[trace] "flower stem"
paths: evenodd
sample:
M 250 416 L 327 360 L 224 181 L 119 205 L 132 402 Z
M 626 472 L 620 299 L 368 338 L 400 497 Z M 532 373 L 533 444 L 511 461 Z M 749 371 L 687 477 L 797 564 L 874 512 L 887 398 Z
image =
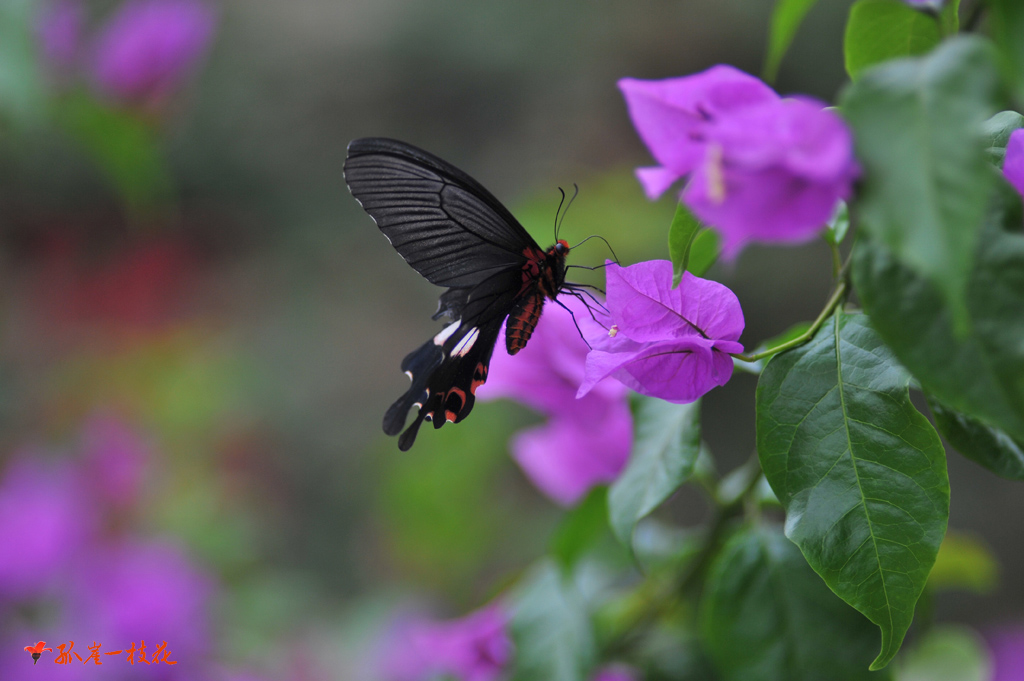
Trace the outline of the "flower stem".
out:
M 838 306 L 846 295 L 848 286 L 845 277 L 840 271 L 841 278 L 824 308 L 809 328 L 798 337 L 774 347 L 752 355 L 733 355 L 738 359 L 747 362 L 753 362 L 799 346 L 809 341 Z
M 839 280 L 842 270 L 842 259 L 838 244 L 837 244 L 830 240 L 828 241 L 832 258 L 833 272 L 832 272 L 834 280 Z

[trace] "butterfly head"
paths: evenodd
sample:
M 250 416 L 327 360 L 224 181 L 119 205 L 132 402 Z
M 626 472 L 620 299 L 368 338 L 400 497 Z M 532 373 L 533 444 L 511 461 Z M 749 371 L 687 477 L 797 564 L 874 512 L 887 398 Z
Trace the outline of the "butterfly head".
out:
M 559 239 L 556 243 L 552 248 L 553 252 L 557 255 L 563 257 L 567 256 L 570 250 L 569 244 L 564 240 Z

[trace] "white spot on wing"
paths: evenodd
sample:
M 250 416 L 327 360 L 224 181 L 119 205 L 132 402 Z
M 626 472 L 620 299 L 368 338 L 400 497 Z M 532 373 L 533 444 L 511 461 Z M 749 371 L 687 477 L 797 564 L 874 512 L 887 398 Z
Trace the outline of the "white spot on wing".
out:
M 463 356 L 468 353 L 475 343 L 479 336 L 479 329 L 474 327 L 459 342 L 452 350 L 452 356 L 459 357 Z
M 447 326 L 438 334 L 433 339 L 435 345 L 442 346 L 458 329 L 462 320 L 456 320 Z
M 410 380 L 413 380 L 413 375 L 411 371 L 407 371 L 403 372 L 408 376 Z

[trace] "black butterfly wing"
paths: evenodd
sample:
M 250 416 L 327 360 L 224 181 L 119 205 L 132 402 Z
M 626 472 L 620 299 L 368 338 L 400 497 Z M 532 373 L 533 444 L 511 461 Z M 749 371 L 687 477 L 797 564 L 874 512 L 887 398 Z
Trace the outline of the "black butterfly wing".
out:
M 363 138 L 350 142 L 345 167 L 345 178 L 351 192 L 404 259 L 432 284 L 459 289 L 470 288 L 497 271 L 510 268 L 519 269 L 526 260 L 528 249 L 537 247 L 534 240 L 503 205 L 487 190 L 461 170 L 421 149 L 399 141 L 383 138 Z
M 431 283 L 450 288 L 440 297 L 436 318 L 445 315 L 455 321 L 404 359 L 402 369 L 411 377 L 411 388 L 388 409 L 383 422 L 384 432 L 392 436 L 402 432 L 408 410 L 418 408 L 418 413 L 399 439 L 400 450 L 411 448 L 422 421 L 431 420 L 436 428 L 466 418 L 475 403 L 475 391 L 486 379 L 489 363 L 502 324 L 523 292 L 525 266 L 543 256 L 533 239 L 503 205 L 479 183 L 450 164 L 410 144 L 383 138 L 365 138 L 351 142 L 344 172 L 349 189 L 403 258 Z
M 521 277 L 517 270 L 506 270 L 492 275 L 471 290 L 460 318 L 448 325 L 437 335 L 405 358 L 401 367 L 411 379 L 410 389 L 388 409 L 383 422 L 384 432 L 389 435 L 401 433 L 408 411 L 414 407 L 418 410 L 412 422 L 399 439 L 399 448 L 404 451 L 412 446 L 419 428 L 424 420 L 432 421 L 436 429 L 448 422 L 460 422 L 469 414 L 475 403 L 475 390 L 486 381 L 490 360 L 505 317 L 516 303 Z

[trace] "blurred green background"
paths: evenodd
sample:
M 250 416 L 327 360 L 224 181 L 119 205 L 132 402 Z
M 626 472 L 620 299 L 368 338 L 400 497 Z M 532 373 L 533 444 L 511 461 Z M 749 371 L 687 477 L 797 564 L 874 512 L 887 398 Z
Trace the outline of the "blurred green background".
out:
M 221 585 L 213 615 L 223 664 L 255 669 L 266 679 L 363 678 L 370 644 L 394 611 L 423 606 L 440 615 L 460 615 L 495 595 L 545 549 L 563 511 L 534 490 L 505 452 L 509 435 L 538 417 L 510 402 L 480 404 L 466 423 L 424 433 L 406 454 L 379 430 L 383 411 L 407 386 L 399 361 L 439 327 L 430 320 L 439 293 L 402 262 L 344 188 L 345 144 L 360 136 L 390 136 L 424 147 L 469 172 L 505 202 L 542 244 L 550 244 L 559 186 L 581 187 L 561 232 L 573 244 L 594 233 L 608 238 L 624 262 L 667 257 L 667 230 L 674 208 L 671 198 L 649 204 L 631 172 L 649 161 L 614 84 L 620 77 L 660 78 L 691 73 L 723 61 L 759 74 L 771 4 L 765 0 L 715 0 L 479 3 L 453 0 L 237 0 L 216 5 L 217 27 L 205 60 L 157 111 L 123 111 L 91 96 L 86 86 L 58 82 L 40 57 L 36 26 L 42 1 L 4 0 L 0 26 L 0 458 L 32 446 L 68 454 L 80 446 L 84 424 L 96 413 L 113 414 L 151 444 L 153 456 L 142 501 L 124 522 L 139 536 L 176 536 Z M 936 612 L 982 626 L 1021 614 L 1023 554 L 1019 544 L 1024 503 L 1016 487 L 951 454 L 952 526 L 983 538 L 999 556 L 1005 578 L 988 594 L 944 594 Z M 736 290 L 747 318 L 747 348 L 817 313 L 829 290 L 831 260 L 823 242 L 792 249 L 750 248 L 735 262 L 709 273 Z M 840 34 L 849 2 L 823 2 L 810 13 L 781 69 L 777 89 L 832 99 L 844 83 Z M 754 446 L 753 375 L 740 374 L 704 399 L 705 435 L 725 471 L 747 459 Z M 684 525 L 700 522 L 705 508 L 682 493 L 668 509 Z M 572 253 L 575 264 L 598 265 L 608 254 L 596 240 Z M 86 3 L 86 25 L 99 24 L 119 3 Z

